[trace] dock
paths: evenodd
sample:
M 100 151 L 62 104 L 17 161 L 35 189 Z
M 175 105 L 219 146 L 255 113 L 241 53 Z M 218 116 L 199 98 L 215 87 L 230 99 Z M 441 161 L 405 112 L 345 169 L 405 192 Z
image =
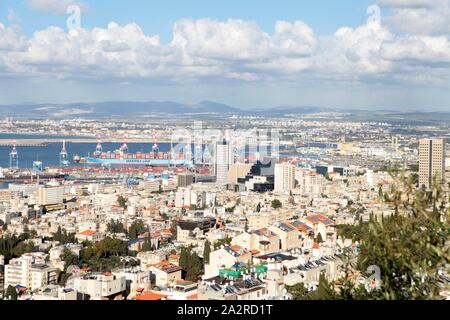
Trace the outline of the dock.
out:
M 45 139 L 18 139 L 15 141 L 17 147 L 45 147 L 51 144 L 62 144 L 63 140 L 65 140 L 66 144 L 86 143 L 97 144 L 98 140 L 95 138 L 80 138 L 72 137 L 74 138 L 66 139 L 49 138 Z M 13 147 L 14 140 L 10 139 L 0 139 L 0 147 Z M 128 143 L 145 143 L 152 144 L 156 142 L 149 139 L 128 139 Z M 104 138 L 101 143 L 115 143 L 119 144 L 123 143 L 123 140 L 116 138 L 109 138 L 111 139 Z M 168 143 L 171 141 L 158 141 L 158 143 Z

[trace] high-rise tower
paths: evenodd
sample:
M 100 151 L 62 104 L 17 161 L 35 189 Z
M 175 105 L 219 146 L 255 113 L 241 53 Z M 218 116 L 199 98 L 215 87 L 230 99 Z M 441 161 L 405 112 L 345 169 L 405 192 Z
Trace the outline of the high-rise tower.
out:
M 444 182 L 445 178 L 445 160 L 446 152 L 445 148 L 446 144 L 444 139 L 421 139 L 419 143 L 419 186 L 428 189 L 431 187 L 435 179 L 438 182 Z
M 227 184 L 228 172 L 231 164 L 232 156 L 230 148 L 230 144 L 224 139 L 215 143 L 215 147 L 214 158 L 214 171 L 216 178 L 217 184 Z

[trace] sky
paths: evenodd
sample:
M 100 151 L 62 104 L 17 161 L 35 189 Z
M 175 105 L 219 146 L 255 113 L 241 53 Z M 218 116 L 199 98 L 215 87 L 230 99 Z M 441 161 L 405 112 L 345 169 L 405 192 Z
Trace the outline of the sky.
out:
M 450 0 L 320 0 L 310 1 L 288 0 L 269 1 L 253 0 L 239 1 L 173 0 L 159 1 L 137 0 L 1 0 L 0 5 L 0 105 L 34 102 L 39 103 L 59 103 L 113 101 L 175 101 L 189 103 L 211 100 L 247 109 L 280 106 L 312 106 L 365 109 L 386 109 L 426 111 L 450 111 Z

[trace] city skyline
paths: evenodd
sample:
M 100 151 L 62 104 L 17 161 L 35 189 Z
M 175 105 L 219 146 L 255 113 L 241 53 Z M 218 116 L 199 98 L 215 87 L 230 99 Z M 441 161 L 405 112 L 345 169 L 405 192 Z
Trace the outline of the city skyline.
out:
M 208 4 L 202 1 L 189 5 L 176 1 L 163 5 L 135 1 L 130 5 L 101 1 L 30 0 L 19 3 L 8 0 L 0 5 L 0 37 L 2 41 L 0 65 L 0 105 L 29 102 L 48 103 L 119 101 L 179 101 L 190 103 L 206 100 L 218 101 L 245 109 L 264 108 L 280 105 L 373 109 L 445 111 L 449 109 L 450 91 L 448 87 L 450 53 L 448 21 L 450 13 L 448 0 L 436 0 L 413 2 L 388 0 L 368 1 L 348 1 L 343 4 L 321 1 L 316 4 L 295 1 L 258 5 L 251 1 L 242 6 L 234 2 L 227 4 Z M 78 33 L 69 32 L 68 27 L 75 26 L 77 21 L 65 9 L 72 4 L 81 5 L 80 28 Z M 169 10 L 173 5 L 179 10 Z

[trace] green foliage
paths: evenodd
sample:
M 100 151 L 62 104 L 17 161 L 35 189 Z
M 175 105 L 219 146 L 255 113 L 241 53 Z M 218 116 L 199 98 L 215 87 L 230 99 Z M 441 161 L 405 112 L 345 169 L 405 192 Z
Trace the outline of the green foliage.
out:
M 191 254 L 186 272 L 186 280 L 195 282 L 199 280 L 198 279 L 203 273 L 203 263 L 199 256 L 195 252 Z
M 5 297 L 9 300 L 17 300 L 18 298 L 18 294 L 16 288 L 12 287 L 14 286 L 9 285 L 5 293 Z
M 122 209 L 127 209 L 127 205 L 126 204 L 128 200 L 123 197 L 124 196 L 119 196 L 117 199 L 117 201 L 120 207 L 124 208 Z
M 177 239 L 177 235 L 178 227 L 177 229 L 178 224 L 177 221 L 172 221 L 171 224 L 170 228 L 172 235 L 172 239 Z
M 450 236 L 450 211 L 448 205 L 448 196 L 441 188 L 440 184 L 435 184 L 431 191 L 427 192 L 417 188 L 403 175 L 400 179 L 400 184 L 392 188 L 387 201 L 394 209 L 395 215 L 377 220 L 373 218 L 368 222 L 361 225 L 358 234 L 353 238 L 361 242 L 356 269 L 363 273 L 370 266 L 375 265 L 380 268 L 382 277 L 380 290 L 370 296 L 378 299 L 397 300 L 408 300 L 437 299 L 439 295 L 440 270 L 444 270 L 450 261 L 450 249 L 448 243 Z
M 64 260 L 64 271 L 66 271 L 69 266 L 78 266 L 79 264 L 79 260 L 78 256 L 73 253 L 72 251 L 65 247 L 60 257 L 63 262 Z
M 116 221 L 112 220 L 110 221 L 112 222 L 108 223 L 107 228 L 108 232 L 115 234 L 117 233 L 121 233 L 126 234 L 127 232 L 122 223 L 118 220 Z
M 29 242 L 28 243 L 24 242 L 29 239 L 29 234 L 23 234 L 17 237 L 14 233 L 13 235 L 8 235 L 0 238 L 0 255 L 3 255 L 5 259 L 5 263 L 8 263 L 12 259 L 19 257 L 23 254 L 28 252 L 32 252 L 34 248 L 34 244 Z
M 282 204 L 280 200 L 276 199 L 272 201 L 271 204 L 271 205 L 273 209 L 277 209 L 282 208 Z
M 187 269 L 189 261 L 189 258 L 190 254 L 188 249 L 184 247 L 182 247 L 180 253 L 179 266 L 184 269 Z
M 129 236 L 130 240 L 134 240 L 137 239 L 140 234 L 144 233 L 147 229 L 147 228 L 142 220 L 138 220 L 134 222 L 133 222 L 129 228 Z
M 188 248 L 182 247 L 180 254 L 180 259 L 179 264 L 183 271 L 185 279 L 191 281 L 197 281 L 199 277 L 203 274 L 203 263 L 200 257 L 194 252 L 192 252 L 192 248 Z
M 107 237 L 101 241 L 94 244 L 91 244 L 80 252 L 80 265 L 83 267 L 87 267 L 91 268 L 95 271 L 101 272 L 110 271 L 115 268 L 121 265 L 122 261 L 121 256 L 124 256 L 128 254 L 128 249 L 127 242 L 117 239 Z
M 320 244 L 324 242 L 322 237 L 321 233 L 319 233 L 316 239 L 316 243 Z
M 288 292 L 292 295 L 292 299 L 295 300 L 309 300 L 310 296 L 310 294 L 309 290 L 305 287 L 304 283 L 300 283 L 293 286 L 287 286 L 286 288 Z
M 210 242 L 208 240 L 205 242 L 203 255 L 204 263 L 204 264 L 208 264 L 210 260 L 210 256 L 211 250 Z
M 228 237 L 224 239 L 220 239 L 214 243 L 214 249 L 217 250 L 222 246 L 229 246 L 231 244 L 232 238 L 230 237 Z
M 450 285 L 439 275 L 442 270 L 447 270 L 450 262 L 450 214 L 448 194 L 444 192 L 439 184 L 435 184 L 431 191 L 427 192 L 413 185 L 408 177 L 401 174 L 398 178 L 399 183 L 392 187 L 387 198 L 394 211 L 394 215 L 377 219 L 372 214 L 368 222 L 360 222 L 353 226 L 338 226 L 339 235 L 359 242 L 359 252 L 356 256 L 352 253 L 346 252 L 343 258 L 344 263 L 343 270 L 345 275 L 337 281 L 338 287 L 333 284 L 327 284 L 322 278 L 322 283 L 314 294 L 306 293 L 303 287 L 297 286 L 289 288 L 294 298 L 309 299 L 312 295 L 316 300 L 324 297 L 328 299 L 387 300 L 430 300 L 439 299 L 439 292 L 441 287 Z M 373 266 L 379 268 L 381 273 L 377 289 L 367 290 L 364 285 L 355 283 L 352 279 L 352 275 L 359 274 L 367 279 L 373 274 L 368 271 Z
M 145 239 L 141 249 L 142 252 L 146 252 L 153 251 L 153 247 L 151 243 L 151 238 L 148 237 L 146 238 Z
M 76 236 L 75 238 L 75 233 L 69 233 L 65 230 L 62 230 L 59 226 L 57 232 L 53 233 L 53 240 L 56 241 L 57 241 L 62 245 L 73 243 L 77 243 Z
M 298 284 L 294 286 L 287 287 L 288 292 L 292 295 L 293 300 L 335 300 L 339 299 L 339 296 L 333 285 L 327 280 L 325 274 L 321 273 L 319 277 L 319 282 L 316 290 L 311 292 L 305 287 L 303 283 Z

